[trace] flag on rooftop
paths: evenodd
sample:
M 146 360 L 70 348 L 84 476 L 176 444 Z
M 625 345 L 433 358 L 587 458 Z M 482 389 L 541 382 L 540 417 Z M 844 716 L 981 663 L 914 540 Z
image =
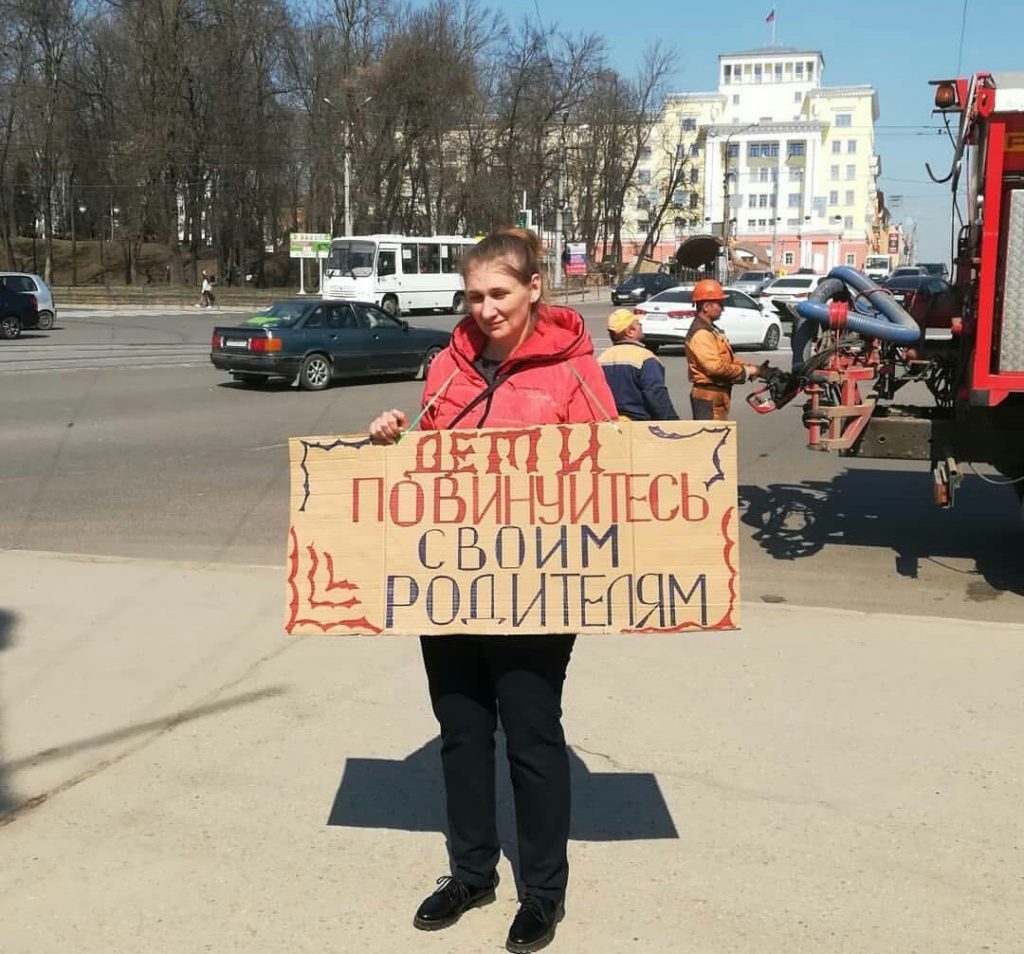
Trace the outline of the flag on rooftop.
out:
M 774 7 L 766 17 L 765 23 L 770 23 L 774 22 L 775 18 L 775 12 Z

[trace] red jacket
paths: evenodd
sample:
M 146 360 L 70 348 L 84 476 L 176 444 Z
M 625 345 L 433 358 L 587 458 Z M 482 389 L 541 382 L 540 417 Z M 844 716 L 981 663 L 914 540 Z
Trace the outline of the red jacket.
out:
M 617 419 L 616 404 L 594 355 L 593 342 L 579 314 L 566 307 L 540 305 L 535 330 L 498 368 L 497 386 L 454 425 L 460 427 L 513 427 L 522 425 L 584 422 Z M 464 408 L 488 390 L 488 384 L 472 363 L 483 350 L 487 339 L 468 315 L 455 329 L 449 346 L 431 363 L 420 406 L 428 407 L 419 424 L 423 430 L 449 429 Z

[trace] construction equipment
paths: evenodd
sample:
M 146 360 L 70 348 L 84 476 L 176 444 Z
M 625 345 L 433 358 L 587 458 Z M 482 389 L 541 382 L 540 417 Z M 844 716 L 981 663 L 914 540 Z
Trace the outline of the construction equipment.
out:
M 808 397 L 803 414 L 810 449 L 866 458 L 931 461 L 937 504 L 952 506 L 963 463 L 992 465 L 1024 497 L 1024 72 L 975 74 L 972 78 L 936 81 L 935 111 L 950 125 L 950 117 L 960 116 L 950 171 L 934 181 L 951 183 L 954 213 L 959 223 L 954 256 L 954 282 L 962 300 L 961 314 L 936 324 L 927 316 L 906 308 L 864 275 L 850 268 L 835 268 L 806 301 L 798 305 L 793 334 L 793 365 L 791 373 L 762 369 L 767 383 L 747 400 L 763 414 L 790 403 L 800 392 Z M 958 200 L 961 170 L 967 168 L 967 206 L 961 213 Z M 896 395 L 909 386 L 915 403 L 895 404 Z

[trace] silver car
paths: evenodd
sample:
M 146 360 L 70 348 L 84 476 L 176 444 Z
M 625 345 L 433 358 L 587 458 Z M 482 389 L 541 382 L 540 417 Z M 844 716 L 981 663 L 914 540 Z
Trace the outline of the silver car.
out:
M 32 273 L 16 272 L 0 272 L 0 284 L 11 291 L 31 294 L 35 296 L 37 300 L 39 315 L 36 327 L 41 330 L 48 330 L 54 327 L 56 319 L 56 311 L 51 290 L 41 276 Z
M 731 283 L 731 287 L 735 288 L 753 297 L 759 297 L 764 288 L 776 278 L 775 273 L 771 271 L 749 270 L 741 275 Z

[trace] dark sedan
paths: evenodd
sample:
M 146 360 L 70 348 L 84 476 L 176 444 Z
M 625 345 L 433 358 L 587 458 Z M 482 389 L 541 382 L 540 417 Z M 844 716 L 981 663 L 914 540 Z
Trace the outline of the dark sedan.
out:
M 280 300 L 236 327 L 215 327 L 211 342 L 211 360 L 216 368 L 230 372 L 234 379 L 251 386 L 264 384 L 271 378 L 284 378 L 312 391 L 326 388 L 334 379 L 378 375 L 417 375 L 424 377 L 431 362 L 450 340 L 450 332 L 412 327 L 406 321 L 392 317 L 371 303 L 315 299 Z
M 918 273 L 896 276 L 884 282 L 882 286 L 890 291 L 895 299 L 917 322 L 924 329 L 950 329 L 952 320 L 961 314 L 962 303 L 959 291 L 947 281 L 931 275 Z
M 645 301 L 652 296 L 675 286 L 678 282 L 669 275 L 664 273 L 643 273 L 630 276 L 612 290 L 611 295 L 612 304 L 632 304 Z

